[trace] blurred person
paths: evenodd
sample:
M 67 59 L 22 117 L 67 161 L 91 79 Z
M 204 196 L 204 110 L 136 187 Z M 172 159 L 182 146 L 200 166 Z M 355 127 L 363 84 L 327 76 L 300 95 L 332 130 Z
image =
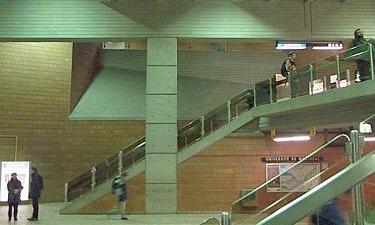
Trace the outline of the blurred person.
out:
M 127 186 L 124 180 L 124 176 L 126 176 L 126 173 L 122 174 L 124 175 L 119 175 L 115 177 L 112 183 L 112 193 L 117 195 L 119 204 L 119 207 L 121 215 L 121 220 L 128 220 L 125 213 L 126 207 L 126 203 L 128 191 Z
M 332 201 L 325 204 L 317 214 L 313 215 L 311 219 L 313 224 L 316 225 L 344 225 L 346 224 L 345 220 L 337 203 L 336 199 Z

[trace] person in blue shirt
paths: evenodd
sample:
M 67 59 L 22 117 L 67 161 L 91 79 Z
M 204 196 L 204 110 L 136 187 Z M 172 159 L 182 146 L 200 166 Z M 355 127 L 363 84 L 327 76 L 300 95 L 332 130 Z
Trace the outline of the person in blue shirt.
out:
M 128 192 L 126 182 L 125 184 L 123 176 L 126 176 L 126 173 L 122 174 L 124 175 L 119 175 L 115 177 L 112 183 L 112 193 L 117 195 L 120 208 L 121 215 L 121 219 L 124 220 L 128 220 L 125 213 L 127 196 Z

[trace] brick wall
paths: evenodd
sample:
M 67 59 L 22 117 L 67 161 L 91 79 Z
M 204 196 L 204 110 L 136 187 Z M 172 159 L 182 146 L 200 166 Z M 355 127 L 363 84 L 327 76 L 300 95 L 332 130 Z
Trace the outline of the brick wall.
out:
M 240 189 L 254 188 L 265 182 L 266 170 L 265 163 L 260 160 L 265 156 L 303 156 L 315 149 L 323 143 L 322 137 L 317 134 L 311 141 L 303 143 L 276 143 L 271 140 L 269 136 L 261 137 L 226 137 L 208 148 L 204 151 L 185 162 L 178 168 L 178 209 L 180 212 L 203 211 L 218 211 L 229 210 L 232 201 L 240 197 Z M 263 189 L 259 195 L 257 201 L 260 204 L 267 202 L 280 194 L 277 193 L 269 193 L 265 194 Z M 341 152 L 333 147 L 332 151 L 339 155 L 326 155 L 325 160 L 330 163 L 330 157 L 341 157 Z
M 316 135 L 311 141 L 307 142 L 283 143 L 276 143 L 271 140 L 269 136 L 261 137 L 231 136 L 226 137 L 206 149 L 178 166 L 178 212 L 183 213 L 191 212 L 195 213 L 200 212 L 213 212 L 229 210 L 232 201 L 239 197 L 241 189 L 254 188 L 265 182 L 265 163 L 260 160 L 265 156 L 304 156 L 324 143 L 324 135 Z M 144 213 L 144 175 L 140 175 L 132 179 L 128 182 L 129 186 L 129 193 L 128 212 L 133 213 Z M 108 193 L 100 199 L 83 208 L 79 213 L 102 213 L 106 212 L 116 204 L 116 199 Z M 334 147 L 327 149 L 321 155 L 326 163 L 331 166 L 344 158 L 344 152 L 342 147 Z M 267 193 L 264 189 L 257 195 L 257 204 L 260 206 L 271 202 L 284 194 L 278 193 Z M 240 212 L 244 212 L 255 211 L 256 208 L 240 208 Z M 340 201 L 346 206 L 350 203 L 350 198 L 346 197 Z M 339 163 L 337 169 L 345 165 L 345 162 Z
M 128 190 L 128 196 L 126 210 L 129 213 L 136 214 L 141 213 L 145 213 L 145 174 L 143 173 L 133 178 L 127 182 Z M 106 213 L 117 208 L 117 197 L 110 192 L 108 193 L 102 196 L 102 197 L 80 209 L 78 213 L 85 214 L 97 214 Z
M 45 180 L 45 189 L 42 195 L 42 202 L 62 201 L 64 194 L 64 183 L 71 178 L 82 173 L 94 163 L 99 162 L 128 145 L 144 134 L 144 123 L 135 121 L 68 121 L 70 110 L 70 96 L 72 61 L 72 43 L 0 43 L 0 135 L 18 135 L 19 139 L 18 148 L 18 160 L 24 160 L 31 161 L 32 165 L 38 167 Z M 14 140 L 10 139 L 0 138 L 0 155 L 2 161 L 14 159 Z
M 30 160 L 34 166 L 38 167 L 45 180 L 46 186 L 41 200 L 45 202 L 62 201 L 64 182 L 85 170 L 94 163 L 101 161 L 144 134 L 144 126 L 143 122 L 127 121 L 69 121 L 68 117 L 70 110 L 70 98 L 72 50 L 72 43 L 0 43 L 0 134 L 11 135 L 19 135 L 18 160 Z M 227 210 L 231 202 L 239 196 L 240 190 L 255 187 L 265 181 L 265 165 L 260 159 L 264 156 L 302 156 L 323 143 L 323 138 L 318 135 L 312 141 L 304 143 L 273 143 L 269 137 L 249 137 L 229 136 L 221 140 L 182 164 L 178 168 L 178 212 L 203 212 Z M 128 211 L 134 213 L 144 213 L 144 175 L 139 175 L 129 182 L 129 198 Z M 98 213 L 108 211 L 115 203 L 114 197 L 109 194 L 82 209 L 82 213 Z M 14 160 L 14 139 L 0 138 L 0 152 L 1 160 Z M 334 147 L 324 158 L 328 163 L 332 163 L 342 156 L 342 151 Z M 365 186 L 366 193 L 373 194 L 373 188 Z M 370 185 L 374 184 L 373 177 L 367 181 Z
M 73 46 L 72 67 L 71 84 L 71 97 L 70 106 L 71 112 L 76 105 L 91 83 L 92 79 L 93 79 L 95 74 L 100 67 L 99 56 L 99 52 L 101 45 L 100 43 L 74 43 Z

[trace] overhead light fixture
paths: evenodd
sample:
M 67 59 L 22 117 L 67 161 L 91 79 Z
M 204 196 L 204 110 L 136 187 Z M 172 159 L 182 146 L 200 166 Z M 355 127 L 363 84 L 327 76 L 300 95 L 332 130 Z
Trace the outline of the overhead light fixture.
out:
M 343 49 L 343 43 L 340 41 L 276 41 L 276 49 L 281 50 L 304 50 L 308 48 L 312 48 L 314 50 L 338 50 Z
M 276 49 L 281 50 L 302 50 L 307 48 L 307 44 L 303 42 L 296 42 L 290 41 L 292 42 L 284 41 L 276 41 Z
M 276 131 L 275 129 L 271 130 L 271 137 L 273 141 L 278 142 L 293 142 L 304 141 L 308 141 L 312 139 L 310 138 L 316 134 L 316 129 L 314 126 L 309 129 L 310 132 L 309 135 L 295 135 L 285 136 L 277 137 L 276 135 Z
M 312 49 L 315 50 L 339 50 L 343 49 L 343 43 L 339 42 L 314 42 L 316 43 L 312 43 Z
M 282 137 L 274 138 L 273 141 L 278 142 L 287 142 L 304 141 L 309 141 L 311 139 L 310 136 L 306 135 L 302 136 L 298 136 Z
M 102 49 L 115 50 L 126 50 L 130 48 L 130 43 L 126 42 L 103 42 L 102 45 Z
M 375 142 L 375 137 L 365 137 L 364 140 L 366 142 Z

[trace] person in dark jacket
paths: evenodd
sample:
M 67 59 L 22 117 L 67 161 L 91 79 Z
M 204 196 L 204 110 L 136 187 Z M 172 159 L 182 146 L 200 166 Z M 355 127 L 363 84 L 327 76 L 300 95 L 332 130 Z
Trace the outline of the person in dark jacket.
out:
M 8 220 L 11 221 L 12 215 L 12 208 L 13 210 L 14 220 L 17 221 L 18 207 L 18 206 L 21 201 L 20 196 L 21 198 L 21 191 L 23 188 L 23 187 L 21 183 L 17 178 L 17 174 L 16 173 L 12 173 L 11 176 L 11 180 L 7 183 L 8 195 L 8 203 L 9 207 L 8 214 Z
M 291 51 L 290 50 L 287 54 L 287 58 L 282 64 L 281 68 L 281 72 L 282 76 L 286 78 L 294 73 L 295 73 L 296 69 L 296 59 L 297 57 L 295 52 Z
M 370 78 L 370 65 L 369 61 L 362 59 L 357 59 L 356 61 L 358 73 L 355 73 L 360 77 L 356 78 L 360 80 L 358 82 L 366 80 Z M 354 38 L 352 42 L 352 47 L 360 46 L 361 45 L 367 43 L 367 41 L 364 37 L 364 34 L 362 30 L 358 29 L 356 29 L 354 33 Z
M 28 218 L 29 221 L 38 221 L 39 211 L 39 201 L 41 194 L 41 192 L 44 187 L 43 180 L 42 176 L 38 174 L 37 169 L 38 168 L 32 167 L 31 170 L 32 170 L 31 177 L 31 181 L 29 197 L 32 199 L 33 213 L 31 218 Z
M 342 225 L 346 224 L 345 220 L 342 215 L 341 211 L 335 199 L 334 201 L 329 202 L 323 206 L 319 213 L 312 216 L 312 223 L 315 225 Z
M 121 217 L 122 220 L 128 220 L 128 219 L 125 215 L 125 211 L 127 195 L 127 186 L 123 179 L 124 178 L 120 175 L 115 177 L 112 183 L 112 193 L 117 195 L 119 204 L 120 205 Z M 126 173 L 124 173 L 123 176 L 126 176 Z

